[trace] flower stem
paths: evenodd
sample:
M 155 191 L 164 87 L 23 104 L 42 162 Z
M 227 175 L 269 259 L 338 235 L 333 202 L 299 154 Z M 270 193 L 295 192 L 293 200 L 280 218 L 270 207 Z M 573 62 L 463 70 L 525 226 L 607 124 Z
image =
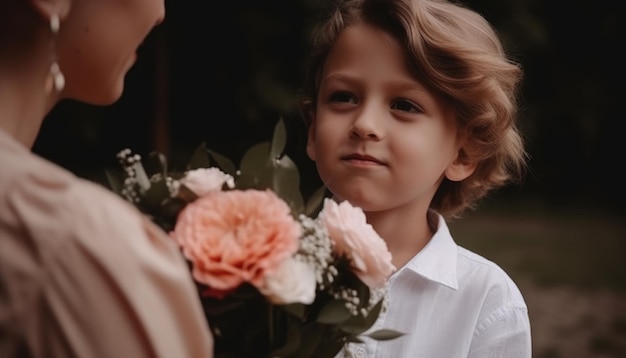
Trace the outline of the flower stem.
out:
M 268 304 L 268 323 L 269 327 L 268 334 L 270 351 L 274 349 L 275 349 L 275 345 L 274 316 L 274 309 L 272 304 Z

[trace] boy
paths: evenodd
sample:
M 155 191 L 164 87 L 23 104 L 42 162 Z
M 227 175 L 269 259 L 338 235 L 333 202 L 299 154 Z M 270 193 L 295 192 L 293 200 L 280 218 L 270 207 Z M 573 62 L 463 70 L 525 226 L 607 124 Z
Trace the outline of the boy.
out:
M 406 333 L 403 337 L 388 341 L 367 340 L 362 344 L 347 344 L 344 353 L 359 357 L 531 357 L 531 338 L 527 306 L 518 288 L 508 275 L 494 263 L 455 244 L 445 220 L 456 217 L 490 191 L 520 177 L 526 163 L 522 140 L 515 123 L 517 87 L 522 75 L 521 67 L 508 59 L 494 30 L 480 15 L 458 4 L 440 0 L 343 0 L 317 30 L 302 106 L 309 128 L 307 154 L 315 162 L 321 179 L 337 201 L 347 200 L 365 210 L 368 221 L 386 241 L 398 271 L 389 279 L 389 307 L 372 328 L 387 327 Z

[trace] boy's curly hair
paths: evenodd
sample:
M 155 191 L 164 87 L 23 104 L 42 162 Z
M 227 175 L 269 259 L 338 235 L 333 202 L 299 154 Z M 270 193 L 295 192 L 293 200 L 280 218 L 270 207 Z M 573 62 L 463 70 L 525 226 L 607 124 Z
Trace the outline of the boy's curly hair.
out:
M 502 186 L 509 182 L 520 180 L 526 165 L 526 156 L 522 138 L 516 125 L 518 87 L 522 77 L 522 67 L 507 57 L 497 34 L 490 24 L 479 14 L 459 4 L 443 0 L 337 0 L 324 21 L 317 27 L 313 37 L 312 48 L 307 75 L 304 82 L 301 111 L 306 123 L 310 125 L 317 100 L 320 78 L 327 56 L 342 30 L 354 24 L 365 23 L 376 26 L 394 36 L 405 48 L 408 61 L 415 76 L 446 100 L 455 113 L 457 127 L 464 144 L 460 154 L 460 159 L 477 165 L 474 173 L 464 180 L 455 183 L 444 178 L 431 203 L 431 208 L 448 218 L 457 217 L 466 209 L 471 207 L 491 190 Z

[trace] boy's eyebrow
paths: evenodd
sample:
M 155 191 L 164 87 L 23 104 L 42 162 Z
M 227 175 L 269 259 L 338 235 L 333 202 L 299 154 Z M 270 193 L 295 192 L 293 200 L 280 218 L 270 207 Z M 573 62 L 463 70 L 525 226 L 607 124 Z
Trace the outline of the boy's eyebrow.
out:
M 349 72 L 347 75 L 344 71 L 341 72 L 334 72 L 326 76 L 322 77 L 322 79 L 320 83 L 321 86 L 330 81 L 349 82 L 355 82 L 358 78 L 360 76 L 350 76 Z
M 394 81 L 389 81 L 391 85 L 395 87 L 396 89 L 413 91 L 425 93 L 429 93 L 428 88 L 417 80 L 415 79 L 404 79 L 400 80 Z M 357 82 L 361 76 L 355 75 L 351 77 L 350 72 L 342 71 L 340 72 L 334 72 L 322 78 L 320 83 L 320 87 L 324 86 L 328 82 L 334 81 L 347 83 L 349 84 Z

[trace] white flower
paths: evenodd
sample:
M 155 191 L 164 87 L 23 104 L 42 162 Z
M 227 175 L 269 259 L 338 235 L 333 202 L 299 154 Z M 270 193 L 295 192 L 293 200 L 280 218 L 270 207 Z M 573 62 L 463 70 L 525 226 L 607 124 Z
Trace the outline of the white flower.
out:
M 201 168 L 189 171 L 188 171 L 182 179 L 180 179 L 180 183 L 184 185 L 198 196 L 203 196 L 211 192 L 221 190 L 225 183 L 231 188 L 234 187 L 234 181 L 233 177 L 223 172 L 217 168 Z
M 310 266 L 303 262 L 291 258 L 286 260 L 274 270 L 265 277 L 265 285 L 259 289 L 268 299 L 271 303 L 278 304 L 288 304 L 297 302 L 307 304 L 311 304 L 315 298 L 316 283 L 315 272 Z
M 386 243 L 366 221 L 365 215 L 360 208 L 352 206 L 348 201 L 344 201 L 339 204 L 330 199 L 326 198 L 319 218 L 335 245 L 335 249 L 338 253 L 346 256 L 351 262 L 352 268 L 357 276 L 367 285 L 371 288 L 384 287 L 387 279 L 395 270 L 391 254 L 388 250 Z

